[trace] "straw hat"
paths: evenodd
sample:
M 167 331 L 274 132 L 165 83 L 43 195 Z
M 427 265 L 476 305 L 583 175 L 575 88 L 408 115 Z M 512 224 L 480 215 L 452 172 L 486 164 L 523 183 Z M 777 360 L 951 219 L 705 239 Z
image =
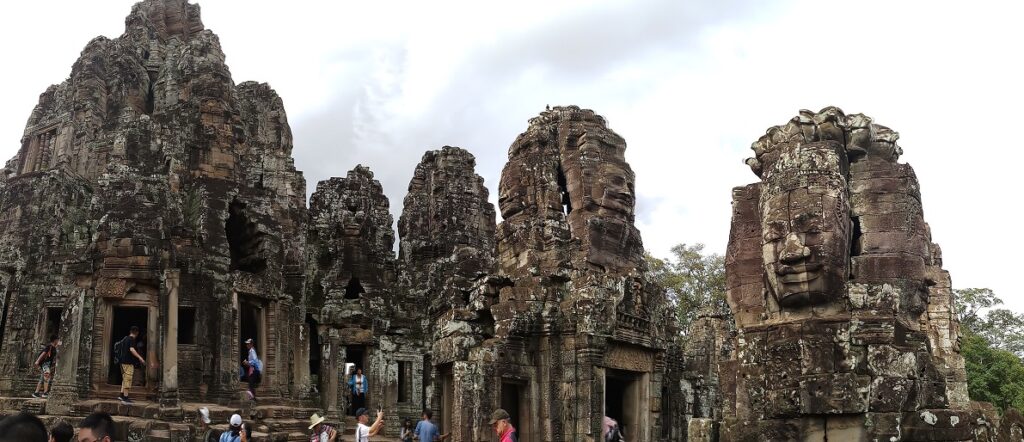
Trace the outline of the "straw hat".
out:
M 325 421 L 325 417 L 321 416 L 320 416 L 316 413 L 314 413 L 310 418 L 310 424 L 308 428 L 311 430 L 317 425 Z

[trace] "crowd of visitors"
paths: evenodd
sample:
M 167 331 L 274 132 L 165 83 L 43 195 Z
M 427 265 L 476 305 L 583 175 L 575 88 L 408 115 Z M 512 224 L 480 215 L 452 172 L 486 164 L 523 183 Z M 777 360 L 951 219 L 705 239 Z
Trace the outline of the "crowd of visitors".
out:
M 60 420 L 49 431 L 39 418 L 28 412 L 22 412 L 0 420 L 0 442 L 68 442 L 72 440 L 79 442 L 114 442 L 115 426 L 112 416 L 103 412 L 91 413 L 79 424 L 77 438 L 71 425 Z M 229 418 L 228 427 L 215 440 L 208 407 L 198 409 L 199 434 L 204 442 L 248 442 L 252 437 L 252 432 L 238 413 Z M 406 421 L 401 433 L 402 442 L 439 442 L 449 438 L 452 433 L 440 434 L 438 427 L 431 420 L 433 413 L 429 410 L 424 410 L 417 425 L 413 429 L 411 420 Z M 373 424 L 369 424 L 369 410 L 361 408 L 357 410 L 357 423 L 354 442 L 368 442 L 383 429 L 385 412 L 378 408 Z M 493 413 L 489 422 L 501 442 L 518 442 L 518 435 L 506 410 L 498 409 Z M 310 418 L 310 442 L 340 442 L 338 430 L 333 426 L 325 423 L 326 418 L 315 413 Z
M 74 427 L 60 420 L 49 431 L 40 419 L 30 413 L 22 412 L 0 420 L 0 442 L 67 442 L 73 440 L 77 442 L 112 442 L 114 438 L 114 420 L 109 414 L 100 412 L 91 414 L 79 423 L 76 439 Z M 351 393 L 351 405 L 357 420 L 354 438 L 355 442 L 369 442 L 371 437 L 380 433 L 384 426 L 384 411 L 378 408 L 374 422 L 370 424 L 370 413 L 366 406 L 366 394 L 370 385 L 361 367 L 356 367 L 348 382 Z M 130 395 L 135 367 L 146 367 L 146 362 L 139 349 L 139 327 L 131 326 L 129 334 L 113 345 L 113 360 L 120 368 L 122 379 L 119 400 L 123 403 L 132 403 Z M 243 421 L 238 413 L 230 417 L 227 430 L 221 432 L 218 438 L 211 426 L 210 410 L 204 406 L 198 410 L 199 433 L 204 442 L 249 442 L 252 430 Z M 60 342 L 57 336 L 51 336 L 49 343 L 42 348 L 34 363 L 41 375 L 32 397 L 47 399 L 57 363 L 57 355 Z M 400 432 L 401 442 L 441 442 L 451 437 L 451 433 L 441 434 L 437 425 L 432 422 L 432 410 L 424 410 L 414 428 L 411 418 L 405 421 Z M 259 358 L 253 339 L 249 338 L 245 342 L 247 357 L 241 361 L 240 380 L 247 382 L 247 396 L 251 401 L 256 401 L 256 390 L 262 378 L 263 364 Z M 489 423 L 500 442 L 518 442 L 518 434 L 507 411 L 499 408 L 492 413 Z M 327 423 L 325 417 L 315 413 L 310 418 L 310 442 L 340 442 L 340 434 L 336 427 Z M 605 416 L 602 431 L 602 439 L 608 439 L 609 433 L 619 436 L 617 423 Z

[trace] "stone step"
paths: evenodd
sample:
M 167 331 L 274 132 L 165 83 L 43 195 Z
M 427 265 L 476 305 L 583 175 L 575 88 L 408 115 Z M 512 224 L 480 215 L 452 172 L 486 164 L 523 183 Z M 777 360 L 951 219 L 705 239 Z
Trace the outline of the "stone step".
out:
M 45 414 L 47 399 L 34 398 L 30 397 L 26 398 L 16 397 L 0 397 L 0 411 L 14 411 L 8 414 L 16 414 L 17 412 L 26 411 L 38 415 Z
M 160 418 L 160 409 L 159 405 L 153 402 L 145 401 L 138 401 L 127 404 L 111 399 L 92 399 L 75 403 L 71 408 L 71 414 L 74 416 L 83 417 L 95 412 L 106 412 L 113 416 L 118 416 L 135 417 L 149 419 L 156 419 Z
M 167 442 L 171 441 L 171 434 L 170 430 L 150 430 L 147 436 L 147 441 L 160 442 Z
M 287 433 L 294 432 L 308 432 L 309 420 L 289 419 L 280 419 L 272 418 L 261 420 L 260 423 L 267 426 L 273 433 L 283 432 Z
M 304 419 L 307 420 L 314 413 L 324 414 L 317 408 L 270 405 L 260 405 L 255 407 L 256 415 L 259 419 L 278 418 Z

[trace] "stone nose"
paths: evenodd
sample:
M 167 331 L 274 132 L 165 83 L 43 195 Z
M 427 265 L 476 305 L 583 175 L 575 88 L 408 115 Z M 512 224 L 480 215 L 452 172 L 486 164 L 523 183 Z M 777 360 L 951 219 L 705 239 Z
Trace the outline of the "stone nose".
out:
M 810 249 L 806 247 L 798 235 L 794 233 L 789 233 L 786 237 L 779 257 L 781 262 L 786 263 L 791 263 L 798 262 L 810 256 Z

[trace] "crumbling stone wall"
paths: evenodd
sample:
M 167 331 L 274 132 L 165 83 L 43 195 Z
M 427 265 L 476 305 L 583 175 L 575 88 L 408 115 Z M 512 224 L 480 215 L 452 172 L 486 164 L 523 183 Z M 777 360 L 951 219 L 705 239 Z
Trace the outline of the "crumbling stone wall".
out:
M 735 358 L 724 363 L 725 417 L 723 436 L 726 440 L 837 439 L 971 440 L 975 415 L 967 408 L 966 375 L 955 345 L 957 329 L 950 311 L 949 280 L 923 220 L 918 183 L 909 165 L 896 163 L 900 152 L 896 133 L 861 114 L 848 115 L 831 106 L 817 113 L 804 111 L 785 125 L 773 127 L 752 146 L 756 156 L 747 162 L 762 181 L 734 189 L 732 227 L 726 260 L 728 299 L 738 327 Z

